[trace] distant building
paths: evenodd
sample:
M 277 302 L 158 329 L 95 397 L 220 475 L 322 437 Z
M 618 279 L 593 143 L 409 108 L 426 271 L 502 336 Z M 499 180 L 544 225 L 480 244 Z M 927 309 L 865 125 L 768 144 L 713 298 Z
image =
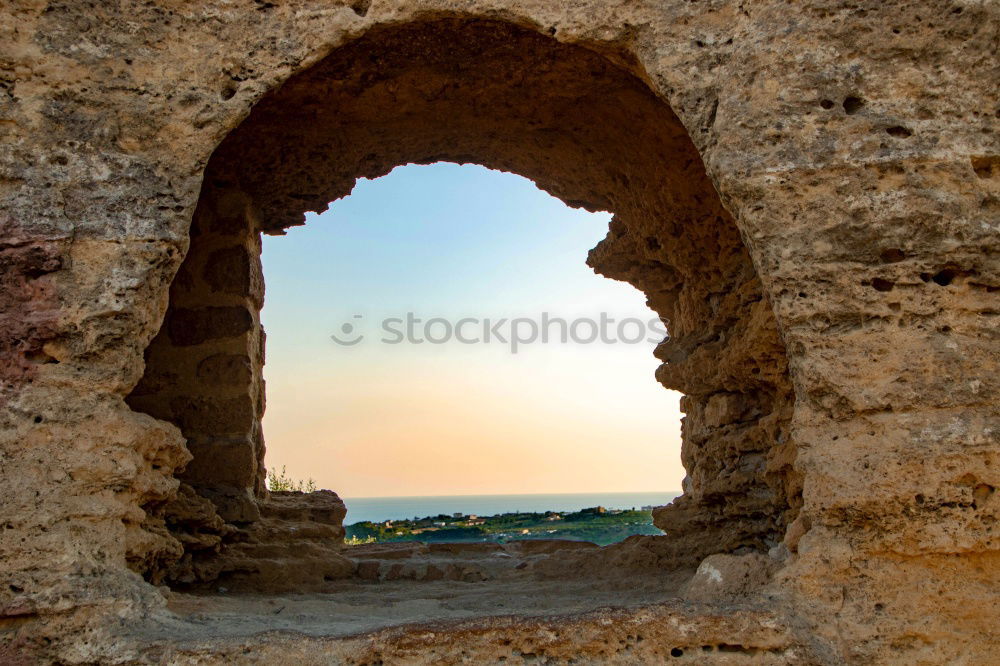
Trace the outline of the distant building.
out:
M 550 515 L 549 515 L 544 519 L 547 521 L 555 521 L 562 520 L 563 516 L 559 514 L 555 513 L 554 513 Z

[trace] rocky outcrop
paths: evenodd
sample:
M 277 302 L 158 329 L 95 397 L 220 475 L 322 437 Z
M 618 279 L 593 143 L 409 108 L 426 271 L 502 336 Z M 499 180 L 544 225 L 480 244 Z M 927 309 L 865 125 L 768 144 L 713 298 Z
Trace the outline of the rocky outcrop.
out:
M 329 490 L 309 493 L 272 492 L 257 502 L 260 519 L 236 525 L 225 523 L 214 510 L 214 505 L 185 486 L 179 500 L 168 508 L 167 524 L 184 545 L 184 556 L 154 574 L 157 578 L 177 589 L 268 592 L 273 591 L 307 591 L 353 574 L 355 565 L 341 554 L 344 535 L 342 523 L 347 510 L 339 497 Z

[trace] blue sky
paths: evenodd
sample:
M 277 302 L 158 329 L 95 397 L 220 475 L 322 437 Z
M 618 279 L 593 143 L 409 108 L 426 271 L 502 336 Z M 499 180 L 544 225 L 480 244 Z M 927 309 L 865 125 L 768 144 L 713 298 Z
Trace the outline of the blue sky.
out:
M 264 237 L 263 259 L 267 291 L 263 319 L 267 335 L 267 410 L 264 423 L 268 467 L 286 466 L 291 477 L 309 478 L 346 496 L 439 495 L 448 494 L 676 490 L 680 485 L 678 396 L 655 384 L 652 344 L 531 344 L 514 353 L 501 344 L 381 345 L 381 319 L 413 313 L 418 317 L 537 318 L 542 311 L 569 319 L 606 312 L 615 317 L 654 318 L 637 289 L 594 274 L 585 263 L 587 251 L 606 235 L 609 214 L 573 210 L 519 176 L 478 167 L 443 163 L 426 166 L 407 165 L 378 180 L 360 180 L 352 194 L 282 237 Z M 354 347 L 339 346 L 329 337 L 348 322 L 365 338 Z

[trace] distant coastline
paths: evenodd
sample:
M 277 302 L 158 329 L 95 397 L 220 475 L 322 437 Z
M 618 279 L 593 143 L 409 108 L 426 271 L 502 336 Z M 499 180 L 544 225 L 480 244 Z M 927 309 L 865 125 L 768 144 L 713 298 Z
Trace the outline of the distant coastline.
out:
M 442 514 L 475 514 L 488 516 L 517 512 L 543 512 L 547 511 L 566 512 L 579 511 L 585 508 L 599 506 L 611 509 L 639 509 L 667 504 L 681 494 L 677 491 L 645 492 L 490 495 L 477 495 L 344 498 L 348 511 L 344 523 L 349 524 L 365 521 L 379 522 L 389 520 L 400 520 Z
M 657 535 L 662 533 L 653 525 L 652 506 L 633 509 L 614 509 L 598 506 L 572 512 L 518 512 L 487 516 L 457 513 L 423 517 L 419 519 L 388 520 L 383 522 L 360 522 L 347 525 L 345 545 L 360 546 L 376 543 L 397 542 L 486 542 L 505 543 L 512 541 L 547 539 L 571 540 L 588 542 L 601 546 L 621 541 L 633 535 Z

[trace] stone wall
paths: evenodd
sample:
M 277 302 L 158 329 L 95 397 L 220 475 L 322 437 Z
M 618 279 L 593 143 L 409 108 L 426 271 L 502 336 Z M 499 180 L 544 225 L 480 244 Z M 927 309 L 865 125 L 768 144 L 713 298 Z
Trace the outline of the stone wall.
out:
M 704 224 L 676 238 L 657 229 L 656 220 L 648 220 L 636 231 L 615 220 L 608 238 L 591 253 L 590 263 L 607 276 L 628 280 L 649 295 L 652 304 L 669 325 L 669 337 L 658 346 L 656 354 L 663 362 L 656 374 L 663 386 L 683 392 L 682 461 L 687 472 L 682 495 L 671 504 L 654 511 L 655 524 L 676 542 L 678 556 L 699 559 L 714 552 L 730 552 L 744 548 L 767 550 L 781 543 L 801 504 L 801 477 L 794 469 L 796 450 L 789 426 L 794 402 L 783 345 L 770 307 L 745 248 L 727 214 L 722 214 L 714 224 Z M 670 244 L 678 250 L 670 263 L 641 261 L 649 246 L 663 247 Z
M 146 374 L 128 399 L 131 407 L 179 425 L 194 458 L 180 477 L 218 505 L 225 521 L 244 522 L 254 519 L 253 495 L 259 494 L 264 462 L 259 423 L 262 394 L 259 310 L 262 296 L 257 230 L 277 232 L 349 190 L 356 177 L 382 174 L 398 164 L 443 159 L 471 160 L 531 176 L 574 205 L 617 212 L 607 239 L 591 254 L 591 264 L 606 275 L 634 283 L 668 324 L 670 335 L 657 352 L 665 362 L 658 375 L 665 386 L 685 392 L 684 464 L 690 472 L 683 499 L 657 513 L 657 524 L 669 534 L 677 562 L 695 563 L 708 554 L 746 547 L 766 550 L 779 544 L 800 503 L 800 488 L 791 467 L 795 453 L 787 428 L 793 401 L 783 349 L 771 311 L 732 218 L 722 207 L 694 147 L 673 113 L 633 74 L 589 50 L 563 45 L 526 29 L 495 21 L 440 19 L 376 31 L 336 51 L 264 98 L 218 149 L 210 163 L 192 228 L 190 249 L 174 281 L 163 327 L 146 352 Z
M 264 359 L 264 336 L 260 320 L 264 286 L 261 272 L 259 236 L 253 226 L 247 197 L 221 183 L 208 181 L 205 186 L 191 226 L 190 248 L 170 288 L 170 302 L 162 327 L 145 352 L 145 374 L 127 398 L 130 407 L 178 426 L 193 457 L 178 477 L 213 502 L 224 520 L 237 523 L 250 522 L 260 517 L 254 498 L 264 493 L 263 442 L 260 422 L 264 409 L 264 382 L 261 375 Z
M 614 211 L 619 223 L 592 259 L 603 272 L 647 284 L 671 284 L 673 273 L 653 278 L 612 259 L 643 247 L 642 271 L 677 270 L 685 286 L 650 298 L 674 325 L 660 380 L 686 391 L 685 453 L 691 497 L 656 518 L 670 530 L 686 515 L 711 532 L 729 520 L 734 537 L 725 547 L 768 547 L 786 524 L 782 565 L 765 598 L 825 662 L 983 663 L 996 652 L 1000 505 L 997 331 L 1000 267 L 996 4 L 972 0 L 681 2 L 423 0 L 142 3 L 14 2 L 0 6 L 0 263 L 2 267 L 0 556 L 8 583 L 0 589 L 0 656 L 84 662 L 129 658 L 115 631 L 163 610 L 159 594 L 137 574 L 181 553 L 166 510 L 181 486 L 176 474 L 192 459 L 178 424 L 135 411 L 124 401 L 144 376 L 144 353 L 164 321 L 172 284 L 187 250 L 206 167 L 237 174 L 261 229 L 276 231 L 349 191 L 355 176 L 378 176 L 402 161 L 472 160 L 521 173 L 566 201 Z M 544 50 L 516 40 L 491 69 L 476 46 L 446 67 L 407 70 L 395 53 L 433 56 L 448 47 L 418 28 L 407 52 L 406 26 L 446 17 L 497 22 L 548 40 Z M 312 188 L 308 172 L 266 167 L 285 147 L 309 158 L 321 187 Z M 465 110 L 429 126 L 414 105 L 453 104 L 471 99 Z M 252 129 L 268 117 L 304 121 L 268 135 Z M 236 154 L 259 169 L 240 174 L 223 142 L 242 147 Z M 336 66 L 353 55 L 364 57 L 366 77 Z M 723 230 L 732 219 L 754 271 Z M 326 95 L 309 98 L 315 83 L 340 97 L 333 113 Z M 253 356 L 254 347 L 220 344 L 220 353 Z M 293 140 L 299 137 L 326 140 L 311 154 Z M 586 51 L 596 58 L 554 57 L 563 47 Z M 254 491 L 260 475 L 244 466 L 245 491 Z M 643 98 L 667 108 L 650 122 Z M 614 72 L 625 72 L 644 86 L 629 89 Z M 208 440 L 214 426 L 186 422 Z M 259 446 L 250 430 L 239 431 L 245 447 Z M 302 102 L 283 111 L 266 100 Z M 699 249 L 705 237 L 725 241 Z

